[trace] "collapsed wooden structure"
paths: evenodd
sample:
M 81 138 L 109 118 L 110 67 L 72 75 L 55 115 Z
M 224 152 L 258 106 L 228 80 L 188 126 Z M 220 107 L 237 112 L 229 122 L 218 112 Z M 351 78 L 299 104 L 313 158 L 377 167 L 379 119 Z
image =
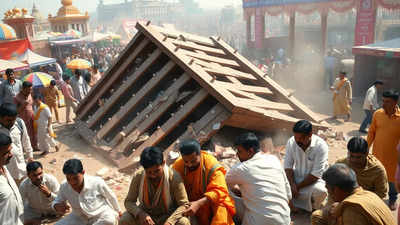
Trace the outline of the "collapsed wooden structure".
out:
M 82 102 L 77 110 L 78 126 L 80 135 L 98 148 L 106 152 L 110 159 L 122 169 L 133 168 L 141 152 L 145 147 L 156 145 L 162 147 L 167 152 L 173 149 L 177 142 L 185 138 L 195 138 L 203 143 L 225 126 L 268 132 L 291 128 L 294 123 L 300 119 L 307 119 L 314 123 L 316 128 L 324 128 L 319 117 L 280 86 L 264 74 L 236 51 L 218 37 L 207 38 L 174 30 L 168 30 L 148 23 L 137 23 L 138 32 L 118 59 Z

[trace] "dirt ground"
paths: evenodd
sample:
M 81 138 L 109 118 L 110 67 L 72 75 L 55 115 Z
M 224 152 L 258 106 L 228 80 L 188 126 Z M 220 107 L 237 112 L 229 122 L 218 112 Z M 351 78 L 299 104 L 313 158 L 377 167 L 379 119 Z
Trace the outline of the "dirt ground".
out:
M 128 190 L 130 182 L 130 174 L 122 174 L 118 172 L 116 167 L 112 165 L 109 161 L 99 154 L 82 139 L 79 136 L 75 129 L 73 124 L 65 125 L 65 112 L 63 107 L 60 111 L 61 125 L 57 124 L 54 125 L 55 131 L 58 137 L 57 139 L 60 144 L 60 151 L 52 153 L 43 158 L 39 158 L 39 153 L 35 153 L 35 158 L 43 163 L 45 171 L 55 175 L 61 183 L 65 178 L 62 172 L 62 167 L 65 161 L 71 158 L 77 158 L 82 159 L 86 173 L 92 175 L 101 175 L 115 192 L 120 203 L 121 208 L 124 209 L 123 202 Z M 327 118 L 331 115 L 331 94 L 328 92 L 319 92 L 317 95 L 312 93 L 300 93 L 293 94 L 309 107 L 316 112 Z M 343 120 L 333 121 L 329 121 L 334 131 L 343 132 L 344 139 L 347 140 L 353 136 L 360 135 L 358 132 L 358 127 L 364 116 L 362 113 L 361 106 L 362 99 L 355 99 L 353 105 L 353 110 L 352 121 L 344 123 Z M 329 155 L 329 162 L 332 163 L 338 159 L 346 155 L 346 140 L 339 141 L 329 141 L 330 150 Z M 294 216 L 293 219 L 295 225 L 301 225 L 310 224 L 309 214 L 305 213 L 301 213 Z

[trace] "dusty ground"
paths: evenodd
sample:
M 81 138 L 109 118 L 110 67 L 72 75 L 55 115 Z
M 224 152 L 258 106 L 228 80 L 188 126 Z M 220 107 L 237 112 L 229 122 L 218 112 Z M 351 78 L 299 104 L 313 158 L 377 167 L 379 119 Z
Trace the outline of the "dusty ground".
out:
M 116 168 L 106 159 L 100 155 L 93 149 L 82 139 L 78 135 L 73 124 L 66 125 L 64 124 L 58 125 L 57 123 L 54 127 L 58 137 L 57 139 L 60 143 L 62 149 L 58 152 L 49 154 L 46 158 L 40 158 L 37 153 L 34 157 L 42 162 L 46 171 L 56 176 L 61 183 L 65 178 L 62 172 L 63 163 L 68 159 L 73 158 L 78 158 L 82 159 L 87 174 L 94 175 L 99 171 L 109 170 L 103 175 L 110 186 L 115 192 L 119 200 L 121 207 L 123 208 L 123 201 L 128 191 L 130 180 L 130 175 L 118 173 Z M 305 103 L 309 107 L 316 112 L 321 114 L 326 118 L 330 116 L 331 110 L 331 94 L 327 92 L 319 92 L 318 95 L 310 93 L 295 93 L 295 96 Z M 361 99 L 355 99 L 353 105 L 353 114 L 351 122 L 344 123 L 343 120 L 329 122 L 333 125 L 333 130 L 343 132 L 345 139 L 358 135 L 358 127 L 364 116 L 361 110 Z M 330 150 L 329 160 L 331 164 L 337 159 L 346 155 L 346 141 L 329 141 Z M 294 217 L 294 224 L 299 225 L 310 224 L 309 214 L 302 213 Z M 60 111 L 61 121 L 65 123 L 65 112 L 63 107 Z

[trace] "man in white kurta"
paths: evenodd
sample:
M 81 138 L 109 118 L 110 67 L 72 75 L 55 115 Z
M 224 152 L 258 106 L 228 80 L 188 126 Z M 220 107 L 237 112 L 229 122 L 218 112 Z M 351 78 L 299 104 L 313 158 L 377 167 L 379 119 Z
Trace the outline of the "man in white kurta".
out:
M 52 203 L 56 197 L 60 187 L 60 184 L 54 176 L 50 174 L 44 173 L 43 168 L 41 163 L 37 161 L 32 162 L 28 163 L 27 168 L 28 177 L 22 182 L 19 188 L 22 198 L 24 202 L 24 224 L 28 224 L 30 225 L 34 224 L 40 225 L 43 220 L 56 218 L 57 214 L 51 206 Z
M 312 127 L 311 123 L 305 120 L 301 120 L 294 125 L 294 136 L 289 139 L 286 146 L 286 152 L 284 160 L 284 166 L 292 191 L 293 198 L 292 201 L 294 207 L 303 209 L 310 212 L 314 209 L 319 209 L 322 207 L 327 195 L 327 190 L 325 186 L 325 182 L 321 179 L 323 172 L 328 168 L 328 144 L 321 138 L 312 134 Z
M 54 139 L 55 135 L 52 126 L 52 117 L 50 109 L 47 105 L 40 101 L 40 97 L 35 95 L 34 98 L 34 126 L 37 137 L 38 143 L 38 147 L 43 151 L 42 155 L 49 153 L 50 149 L 54 147 L 58 151 L 57 143 Z
M 15 104 L 9 103 L 5 103 L 0 106 L 0 132 L 7 135 L 11 137 L 12 141 L 12 152 L 13 156 L 11 159 L 9 164 L 7 164 L 7 168 L 11 175 L 18 184 L 26 177 L 26 164 L 25 160 L 30 161 L 33 159 L 33 151 L 31 145 L 30 138 L 28 134 L 27 129 L 23 120 L 17 117 L 17 109 Z M 26 158 L 24 155 L 25 152 Z
M 12 178 L 5 165 L 7 165 L 10 161 L 13 156 L 11 152 L 12 151 L 11 142 L 11 138 L 3 133 L 0 133 L 0 225 L 22 225 L 21 217 L 23 213 L 23 206 L 21 196 L 19 192 L 18 188 L 13 178 Z
M 254 134 L 250 133 L 246 133 L 238 137 L 239 142 L 235 142 L 239 158 L 242 162 L 235 165 L 229 170 L 226 176 L 226 181 L 230 190 L 234 190 L 234 186 L 239 185 L 241 196 L 233 195 L 237 214 L 242 221 L 242 225 L 271 224 L 289 225 L 291 221 L 290 214 L 290 209 L 288 204 L 291 198 L 291 189 L 280 161 L 276 156 L 260 152 L 258 140 Z M 240 152 L 252 154 L 252 158 L 246 159 L 242 158 Z M 251 151 L 242 146 L 251 146 L 250 142 L 254 142 L 254 146 Z
M 77 176 L 82 176 L 83 180 L 83 185 L 79 193 L 73 188 L 69 182 L 65 181 L 62 183 L 58 194 L 55 200 L 53 201 L 52 206 L 56 211 L 61 205 L 61 208 L 69 208 L 67 202 L 69 203 L 72 209 L 71 213 L 56 223 L 56 225 L 116 225 L 118 215 L 121 215 L 121 211 L 116 196 L 113 192 L 107 185 L 103 179 L 99 177 L 84 175 L 84 170 L 75 174 L 66 174 L 68 180 L 68 175 Z M 66 161 L 65 165 L 73 163 L 79 163 L 76 158 Z
M 75 76 L 71 78 L 70 83 L 74 93 L 74 97 L 80 102 L 84 99 L 89 92 L 90 88 L 87 82 L 83 79 L 82 74 L 83 73 L 79 70 L 76 70 L 75 72 Z

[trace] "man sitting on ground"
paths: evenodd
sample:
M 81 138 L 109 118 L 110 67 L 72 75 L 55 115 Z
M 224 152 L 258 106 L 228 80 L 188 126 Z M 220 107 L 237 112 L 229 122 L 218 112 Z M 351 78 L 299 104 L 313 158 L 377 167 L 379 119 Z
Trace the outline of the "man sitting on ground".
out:
M 37 161 L 34 161 L 27 164 L 26 168 L 28 176 L 21 184 L 19 189 L 23 200 L 25 202 L 24 207 L 24 225 L 38 225 L 42 224 L 42 221 L 46 219 L 52 219 L 57 217 L 57 213 L 55 211 L 51 206 L 52 201 L 55 199 L 60 187 L 59 183 L 55 177 L 49 174 L 43 172 L 43 167 L 41 163 Z
M 289 225 L 291 221 L 290 214 L 290 209 L 288 204 L 291 198 L 291 189 L 280 161 L 276 156 L 269 154 L 263 154 L 260 150 L 260 145 L 257 137 L 252 133 L 244 133 L 236 138 L 235 145 L 238 157 L 241 162 L 232 167 L 228 172 L 226 176 L 226 181 L 230 190 L 237 196 L 234 196 L 235 204 L 238 216 L 242 222 L 241 225 L 272 224 Z
M 358 185 L 356 175 L 354 171 L 346 165 L 341 163 L 336 163 L 325 171 L 322 177 L 326 184 L 329 194 L 335 202 L 333 207 L 332 207 L 330 220 L 336 220 L 336 224 L 349 225 L 367 225 L 371 224 L 382 225 L 395 225 L 396 223 L 391 211 L 388 207 L 375 193 L 365 190 Z
M 125 201 L 125 206 L 127 210 L 121 218 L 119 225 L 145 225 L 149 224 L 172 225 L 190 225 L 190 221 L 187 217 L 181 216 L 189 202 L 181 176 L 174 170 L 167 166 L 164 159 L 162 150 L 156 147 L 148 147 L 143 150 L 140 157 L 140 163 L 145 170 L 139 170 L 133 177 L 127 197 Z M 139 205 L 136 205 L 137 201 L 139 201 Z
M 345 158 L 337 160 L 336 163 L 342 163 L 348 166 L 355 171 L 357 177 L 357 181 L 360 186 L 364 189 L 373 192 L 378 195 L 381 199 L 386 200 L 388 196 L 388 182 L 385 168 L 376 157 L 369 153 L 368 144 L 366 140 L 361 137 L 353 137 L 348 143 L 347 147 L 348 149 L 348 156 Z M 333 203 L 332 196 L 329 197 L 328 205 L 322 210 L 317 210 L 312 213 L 311 220 L 313 225 L 328 225 L 330 220 L 329 219 L 329 213 L 332 203 Z
M 322 138 L 312 134 L 312 124 L 308 121 L 304 120 L 300 120 L 293 127 L 294 136 L 289 139 L 286 146 L 286 154 L 284 160 L 284 166 L 286 174 L 290 184 L 293 198 L 290 204 L 293 210 L 296 211 L 296 208 L 300 208 L 310 212 L 314 209 L 319 209 L 322 207 L 327 194 L 324 181 L 321 178 L 323 173 L 328 166 L 328 146 Z
M 235 208 L 234 203 L 229 195 L 225 179 L 225 169 L 218 163 L 217 159 L 206 152 L 201 150 L 200 144 L 195 140 L 185 140 L 179 144 L 179 149 L 182 156 L 173 164 L 173 168 L 180 173 L 183 179 L 190 203 L 190 207 L 184 212 L 184 215 L 189 216 L 194 216 L 200 225 L 214 225 L 218 224 L 233 225 L 234 223 L 232 218 L 235 214 Z
M 76 159 L 71 159 L 66 161 L 63 167 L 63 172 L 65 175 L 67 180 L 62 183 L 58 194 L 55 200 L 53 201 L 52 206 L 56 211 L 58 213 L 63 214 L 67 213 L 72 206 L 72 212 L 68 215 L 56 223 L 56 225 L 108 225 L 116 225 L 118 214 L 121 215 L 121 211 L 119 207 L 117 198 L 113 191 L 109 188 L 102 178 L 86 175 L 80 160 Z

